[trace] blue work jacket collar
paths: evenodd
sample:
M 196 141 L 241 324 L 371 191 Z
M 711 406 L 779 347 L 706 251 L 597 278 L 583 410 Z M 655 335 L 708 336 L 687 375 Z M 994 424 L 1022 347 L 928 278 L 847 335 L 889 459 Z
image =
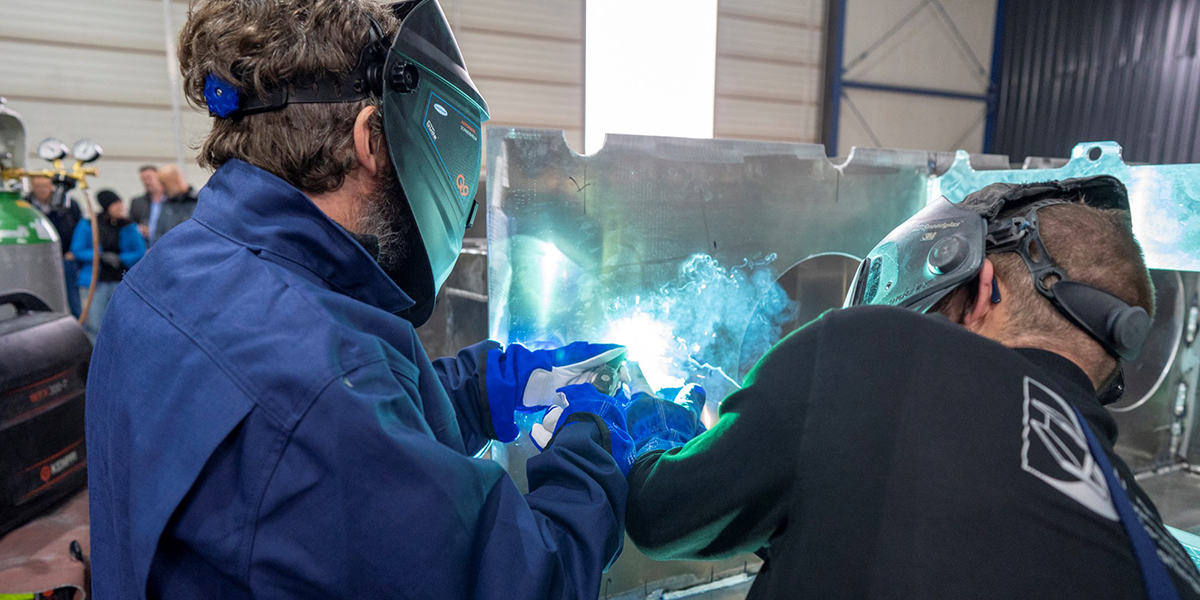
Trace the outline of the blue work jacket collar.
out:
M 332 287 L 358 300 L 391 313 L 398 313 L 416 303 L 388 277 L 378 264 L 348 232 L 329 218 L 301 191 L 271 173 L 242 161 L 234 159 L 227 162 L 216 171 L 201 191 L 193 219 L 216 232 L 241 244 L 257 254 L 266 253 L 309 272 Z

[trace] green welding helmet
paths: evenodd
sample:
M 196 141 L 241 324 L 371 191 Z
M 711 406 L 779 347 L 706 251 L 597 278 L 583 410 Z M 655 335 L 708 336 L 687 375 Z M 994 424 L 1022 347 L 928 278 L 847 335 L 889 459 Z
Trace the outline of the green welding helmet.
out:
M 472 80 L 449 24 L 437 0 L 421 0 L 392 4 L 389 8 L 401 23 L 397 33 L 389 40 L 378 22 L 371 18 L 370 38 L 352 72 L 330 73 L 286 83 L 256 96 L 244 96 L 236 83 L 208 74 L 204 93 L 210 116 L 223 119 L 237 119 L 259 113 L 280 110 L 290 104 L 336 103 L 358 102 L 372 97 L 381 99 L 384 132 L 392 161 L 422 242 L 413 246 L 415 253 L 407 263 L 395 269 L 383 266 L 395 280 L 402 280 L 418 305 L 405 315 L 419 325 L 432 313 L 433 299 L 457 262 L 465 230 L 470 227 L 479 208 L 474 199 L 479 179 L 482 154 L 482 125 L 489 117 L 487 105 Z
M 460 252 L 465 231 L 473 222 L 479 207 L 475 200 L 480 173 L 482 153 L 482 125 L 489 117 L 487 105 L 467 72 L 465 63 L 445 15 L 436 0 L 423 0 L 396 5 L 394 9 L 402 23 L 387 53 L 383 82 L 383 105 L 384 128 L 393 163 L 412 210 L 431 269 L 435 294 L 453 269 Z

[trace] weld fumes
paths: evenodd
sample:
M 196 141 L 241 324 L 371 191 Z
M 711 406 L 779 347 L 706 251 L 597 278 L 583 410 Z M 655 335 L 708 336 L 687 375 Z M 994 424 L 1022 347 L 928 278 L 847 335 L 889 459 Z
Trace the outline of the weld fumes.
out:
M 626 345 L 629 350 L 629 358 L 639 363 L 649 383 L 657 387 L 676 387 L 688 382 L 697 382 L 709 389 L 709 397 L 718 401 L 738 387 L 738 382 L 727 374 L 736 370 L 747 324 L 756 305 L 769 306 L 768 317 L 774 326 L 761 330 L 762 340 L 745 340 L 765 350 L 780 337 L 781 327 L 793 317 L 799 307 L 775 281 L 775 273 L 767 266 L 777 258 L 772 254 L 757 260 L 746 260 L 738 267 L 724 268 L 710 255 L 696 254 L 683 263 L 675 280 L 650 293 L 616 298 L 606 310 L 607 324 L 596 340 Z

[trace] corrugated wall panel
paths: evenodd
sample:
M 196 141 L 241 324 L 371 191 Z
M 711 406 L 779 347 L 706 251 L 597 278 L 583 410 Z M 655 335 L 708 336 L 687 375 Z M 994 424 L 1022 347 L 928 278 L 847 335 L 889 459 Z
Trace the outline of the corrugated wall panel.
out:
M 493 113 L 490 125 L 500 124 L 563 129 L 581 128 L 582 86 L 568 86 L 494 79 L 475 74 L 474 78 Z
M 847 5 L 847 28 L 845 42 L 845 59 L 848 66 L 847 78 L 859 81 L 981 94 L 987 93 L 996 4 L 994 0 L 939 0 L 943 14 L 936 5 L 920 0 L 850 0 Z M 901 22 L 914 10 L 918 11 L 906 22 Z
M 488 103 L 491 111 L 489 126 L 513 126 L 562 129 L 572 147 L 582 152 L 582 133 L 584 125 L 584 0 L 443 0 L 442 5 L 453 27 L 472 76 Z
M 717 137 L 737 139 L 753 139 L 775 141 L 804 141 L 815 140 L 819 134 L 818 128 L 820 115 L 818 106 L 784 102 L 774 102 L 726 98 L 718 97 L 716 101 L 716 112 L 723 116 L 722 130 Z
M 544 82 L 569 83 L 579 88 L 583 83 L 581 43 L 525 37 L 513 34 L 468 31 L 459 36 L 461 48 L 473 78 L 506 78 Z
M 0 40 L 0 80 L 4 87 L 3 94 L 7 97 L 43 98 L 66 101 L 151 105 L 169 107 L 170 101 L 165 56 L 103 49 L 85 49 L 55 42 L 35 43 Z
M 57 137 L 69 144 L 82 137 L 92 137 L 105 148 L 106 155 L 97 164 L 103 174 L 94 182 L 96 188 L 111 187 L 127 197 L 141 192 L 136 167 L 146 163 L 162 164 L 175 161 L 175 146 L 163 25 L 163 4 L 155 0 L 3 0 L 5 17 L 0 24 L 0 88 L 12 108 L 24 116 L 32 144 L 45 137 Z M 199 186 L 208 176 L 195 164 L 190 146 L 209 129 L 208 116 L 194 113 L 184 106 L 185 162 L 190 180 Z M 173 26 L 180 28 L 186 19 L 187 3 L 172 3 Z M 35 156 L 29 163 L 32 168 L 43 164 Z
M 825 6 L 823 1 L 819 0 L 720 0 L 720 11 L 725 14 L 732 14 L 763 18 L 776 21 L 803 25 L 823 29 L 824 10 Z
M 31 102 L 12 100 L 8 104 L 26 120 L 28 137 L 32 143 L 53 135 L 69 143 L 83 137 L 90 137 L 100 142 L 105 152 L 105 160 L 123 158 L 142 160 L 173 160 L 175 150 L 171 110 L 70 103 Z M 209 117 L 188 111 L 184 115 L 185 132 L 191 131 L 189 145 L 199 140 L 199 134 L 206 133 L 210 125 Z
M 786 24 L 767 20 L 749 19 L 727 13 L 721 13 L 718 22 L 718 56 L 750 57 L 779 62 L 795 63 L 814 66 L 819 65 L 824 37 L 823 31 L 814 27 Z
M 457 34 L 465 35 L 475 31 L 492 31 L 524 36 L 541 36 L 559 39 L 582 41 L 584 29 L 584 0 L 445 0 L 442 5 Z
M 853 146 L 900 148 L 949 151 L 963 149 L 975 152 L 982 151 L 994 25 L 996 0 L 940 0 L 936 3 L 921 0 L 849 0 L 846 5 L 843 66 L 845 79 L 837 130 L 837 154 L 844 157 Z M 909 90 L 889 92 L 859 88 L 855 84 L 892 86 Z M 976 97 L 951 99 L 943 95 L 921 93 L 922 89 Z
M 843 155 L 849 152 L 852 146 L 947 150 L 962 148 L 976 150 L 982 147 L 987 104 L 981 102 L 863 90 L 853 90 L 848 94 L 861 117 L 862 121 L 844 106 L 842 122 L 840 150 Z M 863 120 L 867 124 L 871 131 L 865 130 Z
M 822 64 L 825 0 L 719 0 L 714 135 L 721 138 L 760 139 L 814 143 L 819 137 L 819 109 L 823 93 Z
M 719 96 L 737 95 L 741 96 L 807 104 L 819 104 L 823 91 L 821 87 L 821 68 L 816 66 L 802 66 L 723 57 L 717 60 L 717 92 Z
M 995 151 L 1013 156 L 1067 156 L 1076 142 L 1092 140 L 1114 140 L 1122 145 L 1127 162 L 1184 163 L 1200 162 L 1200 101 L 1200 0 L 1178 0 L 1170 3 L 1127 0 L 1095 0 L 1086 4 L 1059 0 L 1008 0 Z
M 105 183 L 127 182 L 117 188 L 124 196 L 138 192 L 136 172 L 121 177 L 115 171 L 147 162 L 163 163 L 175 160 L 161 2 L 154 0 L 3 0 L 5 17 L 0 26 L 0 95 L 7 96 L 13 109 L 24 114 L 33 141 L 53 134 L 69 143 L 82 136 L 95 137 L 109 155 L 102 162 Z M 492 108 L 492 124 L 563 129 L 571 146 L 582 150 L 583 107 L 584 0 L 442 0 L 442 5 L 454 27 L 472 73 Z M 208 116 L 183 106 L 187 162 L 194 162 L 193 146 L 209 129 Z M 174 27 L 181 28 L 186 18 L 187 2 L 173 2 Z
M 91 46 L 148 51 L 161 53 L 164 49 L 162 4 L 148 0 L 2 0 L 0 6 L 5 18 L 0 19 L 0 39 L 17 39 L 43 41 L 59 41 Z M 176 26 L 182 25 L 186 16 L 187 4 L 173 4 L 173 16 Z

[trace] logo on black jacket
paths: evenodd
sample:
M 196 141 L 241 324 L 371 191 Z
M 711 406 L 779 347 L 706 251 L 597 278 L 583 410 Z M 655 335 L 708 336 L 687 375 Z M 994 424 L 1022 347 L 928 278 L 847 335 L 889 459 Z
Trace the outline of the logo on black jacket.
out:
M 1089 448 L 1087 440 L 1075 411 L 1058 394 L 1027 376 L 1024 381 L 1024 408 L 1021 457 L 1023 469 L 1097 514 L 1112 521 L 1118 520 L 1107 483 Z

